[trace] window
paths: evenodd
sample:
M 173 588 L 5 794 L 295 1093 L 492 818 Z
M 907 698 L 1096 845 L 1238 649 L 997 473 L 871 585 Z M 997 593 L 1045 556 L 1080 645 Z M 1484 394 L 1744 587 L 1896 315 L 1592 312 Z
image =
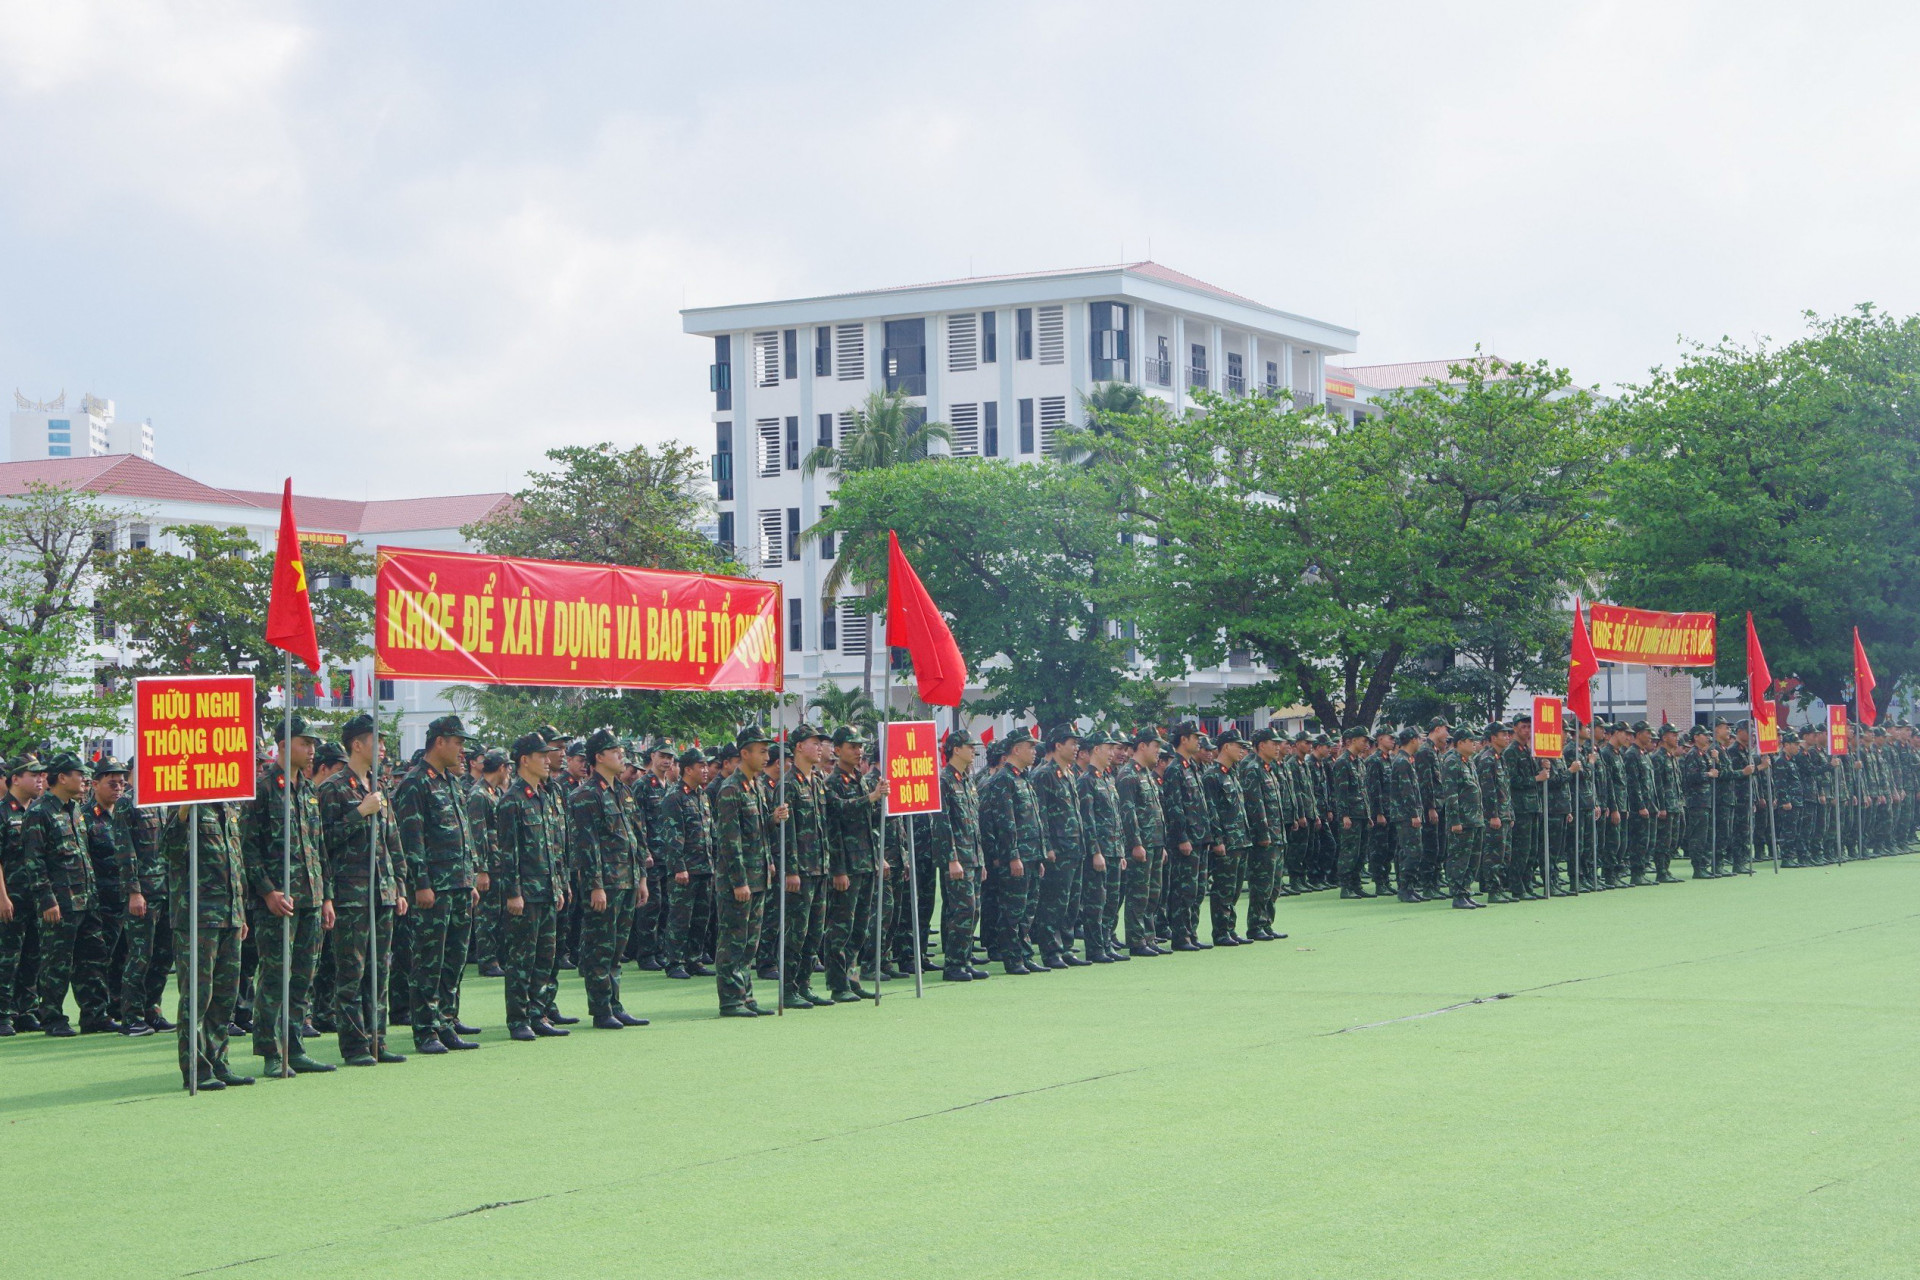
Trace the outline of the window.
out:
M 788 600 L 788 650 L 796 653 L 804 649 L 803 627 L 803 602 L 798 597 Z
M 1190 345 L 1190 364 L 1188 374 L 1188 386 L 1195 388 L 1208 388 L 1207 347 L 1203 344 L 1196 343 Z
M 1066 409 L 1067 401 L 1065 396 L 1051 396 L 1040 398 L 1040 451 L 1044 454 L 1053 454 L 1056 428 L 1066 423 Z
M 1038 308 L 1038 362 L 1043 365 L 1058 365 L 1064 363 L 1065 349 L 1064 306 L 1055 305 Z
M 715 336 L 715 361 L 710 369 L 710 390 L 715 394 L 715 409 L 722 412 L 731 410 L 731 390 L 730 335 Z
M 814 370 L 816 376 L 825 377 L 831 373 L 832 327 L 823 325 L 816 327 L 815 339 Z
M 1028 398 L 1018 400 L 1019 436 L 1019 453 L 1031 455 L 1034 451 L 1034 401 Z
M 130 528 L 129 548 L 133 550 L 145 549 L 150 545 L 151 535 L 149 526 L 145 524 L 133 524 Z
M 793 379 L 797 377 L 798 360 L 797 353 L 797 329 L 785 329 L 783 333 L 783 352 L 784 378 Z
M 785 419 L 785 469 L 791 471 L 797 471 L 800 465 L 799 450 L 799 429 L 797 416 L 790 416 Z
M 820 555 L 823 560 L 834 560 L 837 550 L 837 533 L 831 532 L 826 532 L 819 537 L 818 545 L 820 549 Z M 833 511 L 833 506 L 822 506 L 819 516 L 819 522 L 825 522 Z
M 97 641 L 111 640 L 115 638 L 115 632 L 113 624 L 106 619 L 104 603 L 96 602 L 91 606 L 94 634 Z
M 759 554 L 760 564 L 764 566 L 778 564 L 785 559 L 783 544 L 783 515 L 780 508 L 759 510 L 760 539 Z
M 786 558 L 789 562 L 800 560 L 802 547 L 800 532 L 801 518 L 800 508 L 790 506 L 787 510 L 786 521 L 786 533 L 787 537 Z
M 1242 354 L 1229 352 L 1226 357 L 1226 380 L 1224 389 L 1231 394 L 1241 394 L 1245 391 L 1244 363 Z
M 973 312 L 959 315 L 950 315 L 947 320 L 948 368 L 950 372 L 974 371 L 978 365 L 978 340 L 977 317 Z
M 1269 392 L 1277 392 L 1279 388 L 1278 363 L 1270 360 L 1265 363 L 1265 385 Z
M 872 619 L 870 615 L 858 611 L 854 604 L 841 604 L 841 653 L 852 656 L 864 656 L 870 651 Z
M 734 497 L 733 478 L 732 422 L 716 423 L 716 447 L 712 462 L 712 478 L 716 486 L 718 501 L 729 501 Z
M 756 384 L 761 387 L 776 387 L 779 381 L 779 331 L 765 331 L 753 335 L 754 373 Z
M 823 601 L 821 612 L 820 647 L 823 651 L 837 650 L 838 628 L 837 606 L 832 600 Z
M 979 405 L 974 403 L 950 405 L 949 409 L 948 422 L 952 435 L 952 454 L 957 457 L 979 456 Z
M 779 476 L 781 469 L 780 437 L 781 420 L 776 417 L 756 420 L 756 430 L 760 443 L 760 464 L 758 474 L 764 477 Z
M 836 367 L 838 380 L 863 380 L 866 376 L 864 350 L 865 326 L 860 323 L 837 325 L 838 353 Z
M 1018 308 L 1016 312 L 1016 359 L 1022 361 L 1033 359 L 1033 310 L 1029 308 Z
M 997 362 L 997 312 L 989 311 L 980 314 L 979 360 L 983 364 L 991 364 Z
M 1094 381 L 1128 380 L 1130 352 L 1128 326 L 1130 309 L 1127 303 L 1095 302 L 1090 305 L 1090 336 L 1091 376 Z
M 730 510 L 718 513 L 717 545 L 731 553 L 735 542 L 735 513 Z
M 998 404 L 994 401 L 987 401 L 982 406 L 982 455 L 986 457 L 999 457 L 998 418 Z
M 921 396 L 926 394 L 925 318 L 885 321 L 885 346 L 883 350 L 883 369 L 886 391 L 901 391 L 910 396 Z
M 117 539 L 115 526 L 111 524 L 103 524 L 95 527 L 92 539 L 92 549 L 98 552 L 110 552 L 116 548 Z
M 817 446 L 821 448 L 832 448 L 834 443 L 833 415 L 829 413 L 818 414 L 817 427 Z
M 377 682 L 377 699 L 381 701 L 392 701 L 396 699 L 395 682 L 390 679 L 382 679 Z
M 49 445 L 47 452 L 49 457 L 72 457 L 70 445 Z

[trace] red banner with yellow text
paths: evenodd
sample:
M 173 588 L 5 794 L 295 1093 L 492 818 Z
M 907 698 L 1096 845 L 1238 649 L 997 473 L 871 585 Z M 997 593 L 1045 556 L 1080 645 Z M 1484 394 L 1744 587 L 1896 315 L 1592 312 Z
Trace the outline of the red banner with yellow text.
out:
M 1590 626 L 1593 650 L 1597 658 L 1608 661 L 1666 667 L 1712 666 L 1715 661 L 1715 614 L 1706 612 L 1660 612 L 1596 603 L 1590 605 Z
M 1532 721 L 1532 754 L 1534 758 L 1556 758 L 1562 755 L 1565 744 L 1563 702 L 1558 697 L 1536 696 L 1533 701 Z
M 784 652 L 780 585 L 756 580 L 625 567 L 381 547 L 378 551 L 375 630 L 376 669 L 380 677 L 494 684 L 680 690 L 781 690 Z
M 1763 700 L 1756 708 L 1758 714 L 1754 717 L 1755 740 L 1757 753 L 1764 756 L 1778 754 L 1780 747 L 1779 703 Z
M 1828 706 L 1828 753 L 1832 756 L 1845 756 L 1850 754 L 1851 727 L 1846 706 Z
M 134 694 L 137 805 L 143 807 L 253 799 L 255 795 L 255 683 L 252 676 L 207 675 L 136 678 Z
M 889 816 L 939 812 L 942 807 L 939 774 L 938 736 L 933 721 L 896 721 L 887 723 L 885 732 L 886 812 Z

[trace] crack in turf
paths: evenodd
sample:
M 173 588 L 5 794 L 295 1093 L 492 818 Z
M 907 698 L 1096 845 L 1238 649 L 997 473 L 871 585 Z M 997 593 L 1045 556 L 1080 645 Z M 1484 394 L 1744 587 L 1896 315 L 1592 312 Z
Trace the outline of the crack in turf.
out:
M 642 1183 L 706 1168 L 779 1153 L 834 1140 L 952 1114 L 995 1103 L 1142 1072 L 1161 1064 L 1145 1064 L 993 1095 L 924 1112 L 842 1129 L 782 1144 L 728 1154 L 652 1172 L 618 1183 L 596 1183 L 591 1187 L 575 1187 L 524 1198 L 486 1203 L 453 1213 L 383 1228 L 380 1234 L 415 1230 L 501 1209 L 566 1197 L 590 1189 L 605 1190 Z M 242 1259 L 183 1273 L 183 1277 L 201 1276 L 317 1252 L 334 1247 L 340 1241 L 326 1241 L 297 1249 Z

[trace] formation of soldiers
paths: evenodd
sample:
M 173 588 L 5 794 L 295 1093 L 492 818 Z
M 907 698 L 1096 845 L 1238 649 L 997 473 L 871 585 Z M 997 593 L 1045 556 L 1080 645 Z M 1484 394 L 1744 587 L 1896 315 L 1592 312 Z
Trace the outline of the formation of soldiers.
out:
M 229 1063 L 229 1039 L 247 1034 L 267 1076 L 334 1072 L 307 1048 L 328 1033 L 350 1067 L 407 1061 L 389 1042 L 389 1025 L 410 1027 L 414 1053 L 434 1055 L 480 1047 L 460 1008 L 465 970 L 504 980 L 508 1037 L 521 1042 L 571 1034 L 557 1000 L 561 969 L 578 968 L 595 1029 L 646 1026 L 622 1002 L 624 964 L 677 980 L 713 977 L 722 1016 L 765 1016 L 754 981 L 779 983 L 774 999 L 793 1012 L 874 998 L 869 982 L 934 970 L 951 983 L 987 979 L 989 960 L 1018 975 L 1274 940 L 1278 899 L 1317 891 L 1473 908 L 1564 893 L 1681 882 L 1672 867 L 1684 856 L 1695 880 L 1747 873 L 1758 858 L 1795 868 L 1908 851 L 1920 826 L 1920 747 L 1906 722 L 1861 732 L 1847 756 L 1829 755 L 1822 730 L 1784 731 L 1777 756 L 1756 752 L 1749 723 L 1581 725 L 1554 757 L 1535 757 L 1528 716 L 1483 725 L 1284 734 L 1278 726 L 1208 735 L 1193 721 L 1135 732 L 1018 729 L 988 746 L 959 729 L 943 738 L 940 811 L 883 819 L 881 777 L 858 730 L 797 727 L 778 745 L 755 726 L 715 750 L 624 742 L 605 729 L 576 740 L 547 725 L 496 751 L 478 747 L 457 715 L 435 720 L 411 762 L 379 764 L 374 720 L 360 715 L 326 743 L 297 715 L 250 801 L 142 810 L 119 760 L 33 752 L 9 762 L 0 849 L 0 1035 L 179 1032 L 182 1079 L 208 1091 L 254 1082 Z M 189 831 L 198 832 L 198 929 L 189 929 Z M 181 996 L 173 1021 L 160 1008 L 170 968 Z M 187 1042 L 189 991 L 198 989 L 197 1039 Z

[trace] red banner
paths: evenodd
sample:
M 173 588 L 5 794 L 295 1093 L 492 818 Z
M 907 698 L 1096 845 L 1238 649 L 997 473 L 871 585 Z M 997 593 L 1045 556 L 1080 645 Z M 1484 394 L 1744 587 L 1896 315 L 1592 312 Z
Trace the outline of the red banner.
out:
M 135 680 L 135 715 L 136 794 L 139 807 L 252 799 L 255 794 L 255 682 L 251 675 L 141 677 Z
M 1562 755 L 1565 743 L 1563 705 L 1560 699 L 1546 696 L 1536 696 L 1533 701 L 1532 724 L 1532 754 L 1534 758 L 1557 758 Z
M 1847 756 L 1850 752 L 1851 731 L 1847 710 L 1844 706 L 1828 706 L 1828 753 L 1833 756 Z
M 1759 754 L 1764 756 L 1776 754 L 1780 751 L 1779 704 L 1772 701 L 1761 701 L 1755 708 L 1754 724 L 1756 748 Z
M 886 724 L 884 751 L 887 784 L 886 813 L 890 816 L 938 812 L 942 806 L 939 775 L 938 737 L 933 721 L 897 721 Z
M 1594 655 L 1601 660 L 1664 667 L 1713 666 L 1715 659 L 1715 614 L 1694 612 L 1675 613 L 1643 610 L 1596 603 L 1590 606 L 1590 630 Z
M 686 690 L 781 690 L 784 650 L 781 586 L 774 582 L 646 569 L 380 547 L 378 551 L 375 630 L 377 674 L 382 677 L 515 685 Z

